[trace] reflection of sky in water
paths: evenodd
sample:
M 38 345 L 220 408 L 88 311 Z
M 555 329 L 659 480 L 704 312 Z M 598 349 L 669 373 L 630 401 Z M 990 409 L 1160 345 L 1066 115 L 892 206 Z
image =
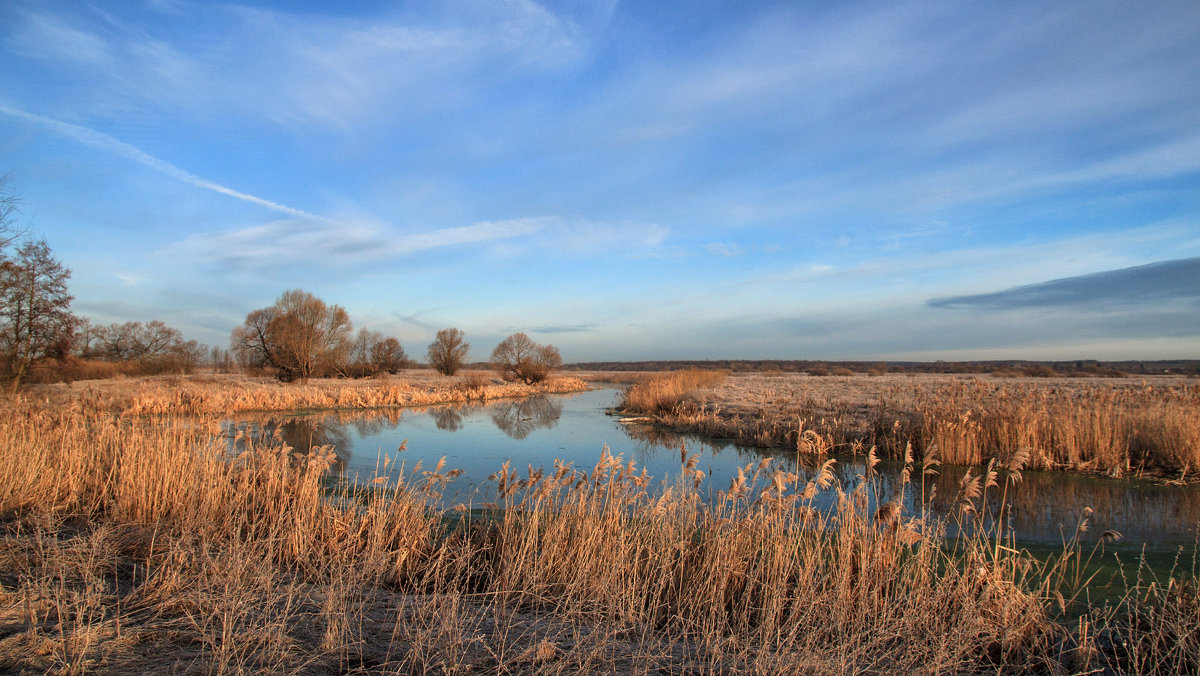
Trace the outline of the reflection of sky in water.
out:
M 494 485 L 486 479 L 507 460 L 523 475 L 528 465 L 550 469 L 559 458 L 589 473 L 606 445 L 612 453 L 645 468 L 657 479 L 679 477 L 681 444 L 700 456 L 698 466 L 710 478 L 700 490 L 713 494 L 727 487 L 739 468 L 770 455 L 789 470 L 796 464 L 795 454 L 786 450 L 747 449 L 659 431 L 643 425 L 624 425 L 604 412 L 615 400 L 614 390 L 599 390 L 580 394 L 421 409 L 326 412 L 246 419 L 237 424 L 279 434 L 294 449 L 332 444 L 338 454 L 337 470 L 349 478 L 370 479 L 385 454 L 409 470 L 420 460 L 424 469 L 432 469 L 443 455 L 448 469 L 464 470 L 446 493 L 455 501 L 470 500 L 477 505 L 494 499 Z M 1070 537 L 1086 507 L 1092 507 L 1088 537 L 1093 540 L 1109 528 L 1123 533 L 1123 548 L 1153 547 L 1168 548 L 1194 543 L 1200 511 L 1200 487 L 1166 487 L 1056 473 L 1025 472 L 1024 481 L 1008 488 L 1013 525 L 1021 541 L 1054 544 Z M 939 512 L 952 509 L 964 468 L 944 466 L 938 476 L 926 477 L 925 494 L 935 493 L 934 506 Z M 871 505 L 889 500 L 894 492 L 900 466 L 881 462 L 879 479 L 870 486 Z M 840 458 L 834 472 L 846 491 L 854 489 L 864 471 L 862 457 Z M 905 514 L 918 512 L 922 487 L 917 467 L 905 499 Z M 801 489 L 820 463 L 814 459 L 801 459 Z M 813 505 L 820 509 L 830 508 L 836 499 L 833 489 L 822 493 Z M 991 505 L 999 503 L 1000 488 L 987 491 Z M 981 511 L 985 522 L 989 521 L 987 509 Z

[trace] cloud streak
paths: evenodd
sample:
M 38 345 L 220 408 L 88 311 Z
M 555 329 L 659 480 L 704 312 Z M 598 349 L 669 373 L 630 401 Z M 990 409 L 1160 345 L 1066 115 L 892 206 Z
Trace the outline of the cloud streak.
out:
M 0 112 L 36 124 L 88 146 L 117 154 L 184 183 L 269 209 L 273 211 L 316 221 L 332 222 L 328 219 L 298 209 L 233 189 L 195 175 L 111 136 L 85 127 L 64 122 L 51 118 L 0 105 Z
M 376 227 L 326 220 L 284 219 L 220 234 L 190 236 L 170 247 L 172 252 L 187 253 L 207 262 L 243 268 L 299 264 L 353 264 L 404 256 L 434 249 L 517 238 L 539 232 L 554 220 L 547 218 L 520 218 L 499 221 L 482 221 L 468 225 L 408 234 L 393 234 Z
M 1200 257 L 1167 261 L 1026 285 L 992 293 L 935 298 L 926 302 L 929 307 L 952 309 L 1012 310 L 1046 308 L 1066 308 L 1092 310 L 1106 310 L 1121 307 L 1178 301 L 1200 301 Z

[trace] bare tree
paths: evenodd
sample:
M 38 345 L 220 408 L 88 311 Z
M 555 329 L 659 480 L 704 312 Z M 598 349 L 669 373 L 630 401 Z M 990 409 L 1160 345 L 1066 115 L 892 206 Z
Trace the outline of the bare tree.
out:
M 337 305 L 328 305 L 309 293 L 297 289 L 283 292 L 273 306 L 249 313 L 243 326 L 235 328 L 231 337 L 231 349 L 248 364 L 261 367 L 274 367 L 280 380 L 307 379 L 315 374 L 330 372 L 339 364 L 344 363 L 350 348 L 351 322 L 345 310 Z
M 16 223 L 16 215 L 19 210 L 20 199 L 9 186 L 11 174 L 0 175 L 0 261 L 5 260 L 5 249 L 17 239 L 24 232 Z
M 234 360 L 230 350 L 216 346 L 210 348 L 208 356 L 209 363 L 214 370 L 221 373 L 226 373 L 230 372 L 233 366 Z
M 527 384 L 533 384 L 546 379 L 552 370 L 562 365 L 562 360 L 557 348 L 551 345 L 541 345 L 531 340 L 526 334 L 518 332 L 503 340 L 493 351 L 490 362 L 508 380 L 519 380 Z
M 375 372 L 373 367 L 371 354 L 374 347 L 377 343 L 383 340 L 382 334 L 362 326 L 349 346 L 345 365 L 343 370 L 345 374 L 351 377 L 362 377 L 371 375 Z
M 123 323 L 115 323 L 105 327 L 93 327 L 94 341 L 97 345 L 94 349 L 101 355 L 110 360 L 123 361 L 145 360 L 168 355 L 183 342 L 182 332 L 159 321 L 153 321 L 146 323 L 132 321 Z
M 270 337 L 271 325 L 277 314 L 277 309 L 273 306 L 253 311 L 248 314 L 243 326 L 234 328 L 231 337 L 231 350 L 244 368 L 280 368 L 276 365 L 281 361 L 276 356 L 276 347 Z
M 462 331 L 456 328 L 448 328 L 438 331 L 434 341 L 428 346 L 428 359 L 431 366 L 444 375 L 452 376 L 465 364 L 465 360 L 469 350 L 469 346 Z
M 67 357 L 74 341 L 74 332 L 79 321 L 68 309 L 73 298 L 66 287 L 71 272 L 52 256 L 50 249 L 44 240 L 24 244 L 18 249 L 14 260 L 0 262 L 0 354 L 3 358 L 5 370 L 15 392 L 33 364 L 41 359 Z
M 398 339 L 391 337 L 387 337 L 373 345 L 371 349 L 371 361 L 376 373 L 384 373 L 395 374 L 408 366 L 408 359 Z
M 156 320 L 145 323 L 133 321 L 102 326 L 96 326 L 86 321 L 81 341 L 84 345 L 84 355 L 103 358 L 110 361 L 123 362 L 134 366 L 142 373 L 159 373 L 171 371 L 193 372 L 203 358 L 200 345 L 195 341 L 185 341 L 180 330 Z
M 400 343 L 395 337 L 385 337 L 382 333 L 362 327 L 359 331 L 350 346 L 346 363 L 344 367 L 344 373 L 352 377 L 363 377 L 384 372 L 394 374 L 407 366 L 408 360 Z

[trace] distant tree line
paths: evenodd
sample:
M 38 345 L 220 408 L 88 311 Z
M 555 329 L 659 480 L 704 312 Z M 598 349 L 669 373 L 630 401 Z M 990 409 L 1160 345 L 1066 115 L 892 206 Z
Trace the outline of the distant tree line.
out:
M 272 373 L 281 381 L 306 380 L 313 377 L 363 377 L 385 373 L 393 374 L 413 364 L 397 339 L 363 327 L 354 335 L 352 321 L 342 306 L 330 305 L 302 289 L 284 291 L 272 306 L 249 312 L 242 326 L 233 329 L 230 348 L 240 364 L 249 369 Z M 563 363 L 556 347 L 536 343 L 523 333 L 514 333 L 495 347 L 489 363 L 504 378 L 531 384 L 544 380 Z M 443 375 L 453 376 L 465 366 L 470 347 L 463 332 L 455 327 L 439 330 L 425 352 L 429 365 Z

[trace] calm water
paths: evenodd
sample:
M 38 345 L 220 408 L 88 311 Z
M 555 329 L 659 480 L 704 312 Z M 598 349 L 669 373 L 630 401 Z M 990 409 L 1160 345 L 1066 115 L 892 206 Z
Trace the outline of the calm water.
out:
M 371 479 L 384 456 L 410 470 L 418 460 L 429 470 L 445 455 L 447 469 L 458 468 L 464 471 L 447 492 L 450 500 L 481 504 L 494 499 L 494 486 L 487 478 L 507 460 L 523 474 L 527 466 L 551 468 L 559 458 L 589 473 L 606 445 L 612 453 L 645 468 L 656 478 L 678 477 L 681 445 L 700 456 L 699 467 L 710 477 L 701 490 L 710 494 L 727 487 L 739 468 L 768 456 L 789 470 L 798 463 L 794 451 L 751 449 L 657 431 L 646 426 L 622 424 L 604 412 L 615 403 L 616 390 L 608 389 L 577 394 L 495 402 L 487 405 L 447 406 L 418 409 L 301 413 L 270 417 L 240 419 L 227 425 L 229 431 L 237 427 L 279 432 L 289 445 L 301 450 L 331 444 L 338 453 L 338 471 L 348 478 Z M 1092 507 L 1087 540 L 1111 528 L 1124 534 L 1119 549 L 1136 550 L 1144 546 L 1161 553 L 1193 548 L 1200 519 L 1200 487 L 1163 486 L 1145 482 L 1100 479 L 1060 473 L 1024 472 L 1024 480 L 1008 489 L 1013 529 L 1022 544 L 1054 547 L 1071 536 L 1086 508 Z M 926 495 L 932 490 L 936 510 L 950 510 L 965 468 L 944 466 L 938 476 L 927 478 Z M 884 463 L 870 493 L 873 502 L 890 500 L 900 466 Z M 848 491 L 858 484 L 864 471 L 862 458 L 840 457 L 836 469 L 838 479 Z M 913 471 L 916 480 L 904 502 L 910 514 L 920 503 L 920 473 Z M 817 460 L 800 458 L 800 475 L 806 479 L 814 473 Z M 828 490 L 818 499 L 817 508 L 832 507 L 835 494 Z M 993 504 L 1000 494 L 992 488 Z

